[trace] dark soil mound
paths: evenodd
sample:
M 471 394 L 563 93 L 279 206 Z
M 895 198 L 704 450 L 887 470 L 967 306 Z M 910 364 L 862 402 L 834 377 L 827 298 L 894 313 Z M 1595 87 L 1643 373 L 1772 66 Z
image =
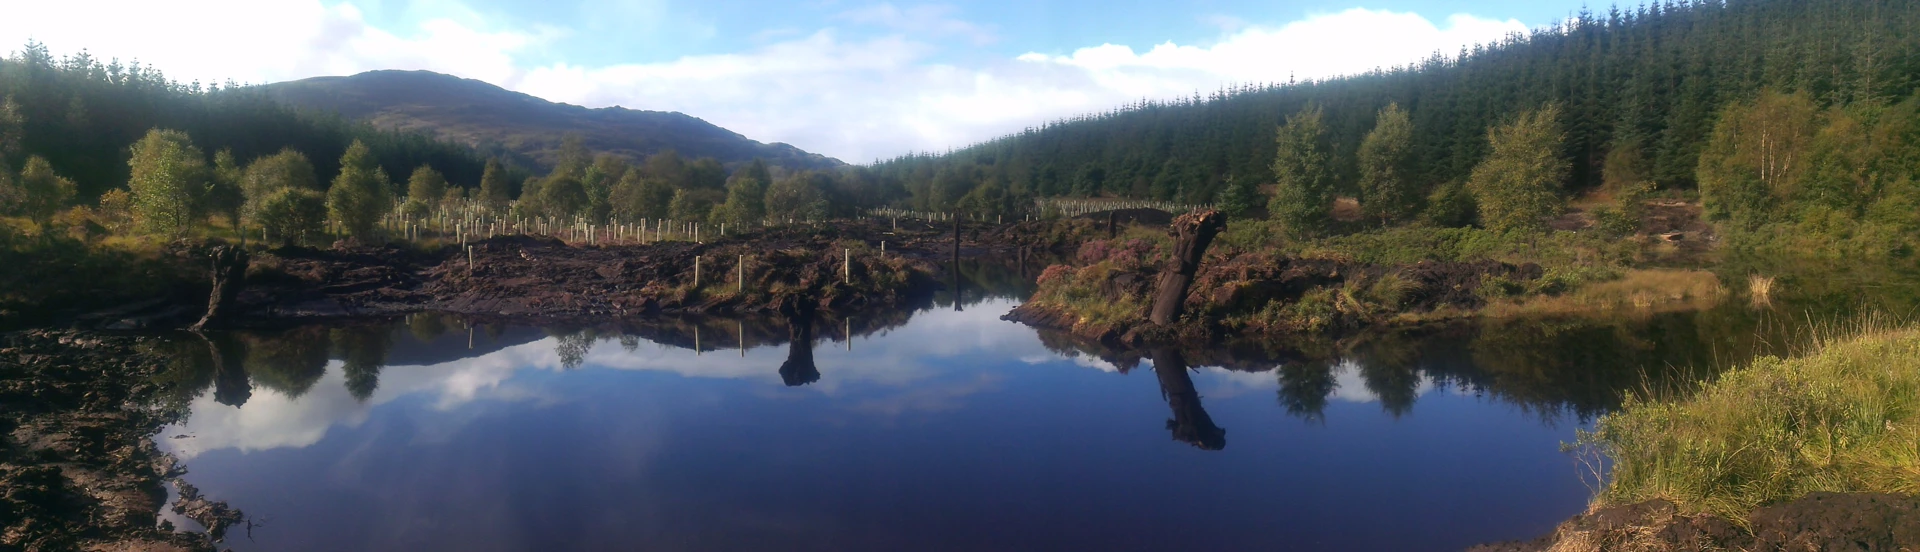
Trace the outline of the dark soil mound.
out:
M 0 550 L 66 551 L 73 550 L 212 550 L 204 538 L 159 529 L 157 515 L 166 494 L 162 483 L 180 474 L 171 457 L 158 451 L 149 435 L 177 418 L 179 413 L 153 407 L 163 388 L 155 383 L 155 373 L 167 360 L 152 348 L 155 340 L 56 332 L 33 331 L 0 336 L 0 405 L 0 472 Z M 200 510 L 230 520 L 238 514 L 220 503 L 209 502 Z
M 1128 225 L 1140 225 L 1158 227 L 1165 227 L 1171 224 L 1176 215 L 1158 209 L 1144 208 L 1134 208 L 1095 212 L 1073 217 L 1077 219 L 1094 221 L 1103 224 L 1109 220 Z

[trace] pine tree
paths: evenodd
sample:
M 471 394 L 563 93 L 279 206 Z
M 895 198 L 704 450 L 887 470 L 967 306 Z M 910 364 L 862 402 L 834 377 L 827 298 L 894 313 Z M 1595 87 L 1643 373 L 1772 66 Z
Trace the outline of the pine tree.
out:
M 1251 217 L 1259 207 L 1265 202 L 1266 198 L 1262 197 L 1252 179 L 1237 179 L 1230 175 L 1226 187 L 1221 194 L 1218 204 L 1220 210 L 1232 217 L 1239 218 Z

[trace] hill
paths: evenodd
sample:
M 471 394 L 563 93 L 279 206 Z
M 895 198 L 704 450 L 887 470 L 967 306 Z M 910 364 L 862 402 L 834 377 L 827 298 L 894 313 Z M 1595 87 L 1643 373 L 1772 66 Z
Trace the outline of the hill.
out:
M 426 71 L 380 70 L 342 77 L 321 77 L 264 85 L 266 92 L 279 101 L 300 108 L 332 112 L 385 129 L 424 132 L 492 154 L 498 154 L 544 166 L 552 166 L 565 133 L 578 132 L 588 150 L 622 155 L 638 160 L 670 148 L 689 158 L 712 157 L 729 164 L 760 158 L 777 165 L 798 168 L 832 168 L 843 162 L 782 143 L 764 144 L 687 114 L 610 107 L 594 109 L 552 102 L 478 81 Z
M 184 130 L 205 155 L 228 149 L 241 163 L 291 147 L 312 159 L 320 181 L 330 181 L 338 168 L 337 161 L 353 140 L 368 144 L 387 173 L 403 178 L 419 165 L 430 164 L 458 184 L 470 187 L 479 181 L 486 159 L 468 148 L 415 133 L 382 130 L 328 113 L 304 112 L 285 106 L 254 87 L 177 82 L 153 67 L 102 60 L 82 53 L 56 58 L 40 43 L 30 42 L 13 55 L 0 60 L 0 181 L 6 180 L 5 172 L 20 169 L 33 155 L 46 159 L 56 173 L 76 181 L 79 200 L 87 204 L 109 189 L 126 187 L 129 176 L 129 146 L 153 128 Z M 525 178 L 516 169 L 512 178 Z

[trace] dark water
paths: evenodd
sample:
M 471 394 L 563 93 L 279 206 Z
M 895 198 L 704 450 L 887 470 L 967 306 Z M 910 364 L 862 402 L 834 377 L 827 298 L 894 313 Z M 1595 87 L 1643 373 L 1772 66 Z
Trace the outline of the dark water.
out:
M 871 320 L 816 320 L 799 330 L 782 321 L 689 320 L 573 328 L 516 328 L 428 316 L 395 323 L 229 334 L 183 343 L 171 379 L 192 416 L 156 438 L 192 470 L 186 480 L 252 515 L 257 527 L 235 529 L 224 545 L 243 550 L 1456 550 L 1479 542 L 1536 537 L 1585 507 L 1593 474 L 1560 446 L 1626 392 L 1658 391 L 1665 381 L 1689 381 L 1773 343 L 1793 314 L 1732 302 L 1708 311 L 1577 321 L 1485 321 L 1322 342 L 1240 344 L 1209 351 L 1112 352 L 997 319 L 1016 303 L 997 298 L 956 311 L 945 297 L 941 308 Z

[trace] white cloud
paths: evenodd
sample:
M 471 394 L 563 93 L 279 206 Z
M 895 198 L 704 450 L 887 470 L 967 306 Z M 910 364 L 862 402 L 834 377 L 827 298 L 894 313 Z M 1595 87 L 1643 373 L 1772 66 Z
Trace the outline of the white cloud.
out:
M 512 83 L 520 73 L 515 57 L 558 36 L 560 30 L 542 27 L 525 30 L 489 31 L 478 26 L 481 17 L 457 2 L 432 2 L 436 16 L 424 19 L 417 27 L 396 32 L 371 26 L 354 3 L 325 3 L 319 0 L 207 0 L 187 6 L 172 2 L 24 2 L 8 8 L 8 17 L 0 19 L 0 42 L 10 49 L 33 38 L 57 53 L 72 53 L 84 48 L 97 57 L 141 61 L 177 80 L 271 82 L 316 76 L 351 74 L 372 69 L 426 69 L 499 83 Z
M 685 57 L 671 62 L 590 67 L 560 65 L 532 70 L 520 90 L 560 101 L 593 106 L 612 105 L 687 112 L 759 140 L 782 141 L 856 163 L 918 151 L 942 151 L 1011 133 L 1047 120 L 1101 110 L 1143 98 L 1168 99 L 1214 90 L 1223 85 L 1330 77 L 1414 62 L 1436 51 L 1454 53 L 1463 45 L 1491 42 L 1527 28 L 1521 23 L 1455 15 L 1439 26 L 1416 14 L 1359 9 L 1315 16 L 1276 27 L 1246 26 L 1205 47 L 1167 42 L 1140 53 L 1125 45 L 1103 44 L 1060 55 L 1033 53 L 966 67 L 936 61 L 944 49 L 926 37 L 976 29 L 940 10 L 907 12 L 886 4 L 845 14 L 843 19 L 881 24 L 908 31 L 874 38 L 850 39 L 836 28 L 734 54 Z
M 828 20 L 842 25 L 789 35 L 786 27 L 757 34 L 760 45 L 729 54 L 684 56 L 670 61 L 587 66 L 565 63 L 540 64 L 556 41 L 571 31 L 555 27 L 505 28 L 454 0 L 436 0 L 408 13 L 422 22 L 400 30 L 372 26 L 353 3 L 318 0 L 209 0 L 186 10 L 172 2 L 29 2 L 12 8 L 0 24 L 0 42 L 39 39 L 58 53 L 88 48 L 98 57 L 138 58 L 182 80 L 266 82 L 380 69 L 428 69 L 473 78 L 565 103 L 685 112 L 761 141 L 780 141 L 856 163 L 918 151 L 941 151 L 1008 134 L 1043 121 L 1107 109 L 1144 98 L 1166 99 L 1215 90 L 1224 85 L 1327 77 L 1417 61 L 1435 51 L 1450 52 L 1527 29 L 1521 22 L 1454 15 L 1438 25 L 1417 14 L 1361 9 L 1314 15 L 1276 26 L 1247 23 L 1222 15 L 1205 16 L 1226 31 L 1206 44 L 1166 42 L 1140 52 L 1127 45 L 1097 44 L 1062 54 L 1037 52 L 1006 58 L 977 60 L 972 47 L 997 40 L 991 28 L 959 18 L 951 7 L 880 4 L 841 12 Z M 660 17 L 664 2 L 641 2 L 642 12 Z

